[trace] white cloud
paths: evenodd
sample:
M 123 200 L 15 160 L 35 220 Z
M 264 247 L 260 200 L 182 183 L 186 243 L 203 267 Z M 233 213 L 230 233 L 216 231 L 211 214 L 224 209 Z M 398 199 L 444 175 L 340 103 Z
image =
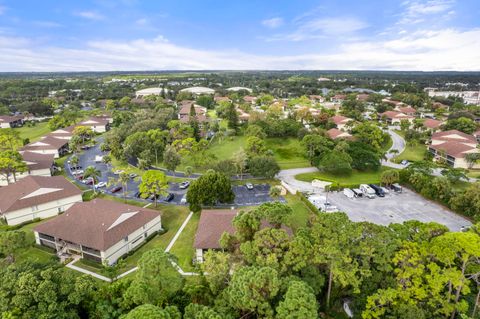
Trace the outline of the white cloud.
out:
M 293 32 L 284 34 L 278 34 L 266 39 L 269 41 L 280 41 L 284 40 L 291 41 L 302 41 L 329 37 L 350 36 L 358 31 L 368 27 L 367 23 L 355 17 L 337 17 L 317 18 L 313 18 L 310 16 L 306 16 L 303 18 L 295 20 L 297 27 Z
M 399 22 L 401 24 L 417 24 L 425 21 L 425 19 L 433 16 L 443 14 L 450 15 L 454 14 L 454 10 L 450 10 L 454 7 L 455 0 L 415 0 L 413 1 L 406 1 L 402 3 L 402 6 L 405 7 L 405 12 L 402 13 L 402 17 Z
M 274 17 L 276 18 L 267 19 L 262 21 L 262 25 L 263 25 L 269 28 L 277 28 L 284 24 L 284 20 L 283 19 L 279 17 Z
M 93 11 L 78 11 L 80 12 L 75 12 L 74 15 L 87 19 L 92 20 L 102 20 L 106 18 L 101 14 L 97 12 Z
M 234 50 L 201 50 L 179 46 L 160 36 L 154 39 L 139 39 L 131 41 L 117 41 L 109 40 L 88 42 L 78 49 L 44 46 L 29 39 L 0 37 L 0 71 L 94 71 L 133 70 L 202 70 L 206 69 L 231 70 L 266 69 L 343 69 L 366 70 L 380 69 L 387 70 L 443 70 L 480 71 L 480 60 L 477 55 L 480 50 L 480 28 L 467 31 L 452 29 L 429 31 L 421 31 L 408 34 L 397 35 L 397 38 L 381 41 L 372 40 L 366 41 L 359 40 L 345 43 L 328 53 L 314 53 L 299 55 L 257 55 Z
M 0 15 L 2 15 L 6 12 L 7 8 L 4 6 L 0 6 Z
M 143 18 L 136 20 L 135 23 L 140 26 L 145 26 L 145 25 L 149 24 L 149 23 L 148 19 L 144 18 Z

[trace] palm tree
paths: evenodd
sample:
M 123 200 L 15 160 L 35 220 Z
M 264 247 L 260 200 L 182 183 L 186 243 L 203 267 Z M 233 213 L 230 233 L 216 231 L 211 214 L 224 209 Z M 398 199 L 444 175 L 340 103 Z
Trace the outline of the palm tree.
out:
M 118 180 L 122 186 L 123 192 L 124 201 L 126 204 L 126 195 L 128 184 L 129 180 L 130 182 L 130 177 L 128 173 L 124 172 L 120 174 Z
M 107 169 L 109 169 L 109 165 L 112 161 L 112 159 L 110 155 L 105 155 L 104 157 L 103 155 L 102 162 L 107 165 Z
M 79 158 L 75 155 L 74 155 L 70 158 L 70 162 L 71 166 L 77 166 L 79 162 Z
M 93 185 L 92 185 L 94 193 L 96 193 L 96 189 L 95 186 L 98 180 L 101 176 L 102 175 L 100 170 L 93 166 L 89 166 L 85 169 L 84 174 L 84 180 L 88 178 L 92 178 L 93 180 Z

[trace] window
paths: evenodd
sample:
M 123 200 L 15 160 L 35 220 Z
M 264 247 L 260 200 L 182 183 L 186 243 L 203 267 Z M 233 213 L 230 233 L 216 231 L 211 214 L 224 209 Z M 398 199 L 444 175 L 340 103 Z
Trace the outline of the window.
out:
M 127 236 L 125 237 L 124 238 L 124 242 L 128 242 L 128 236 Z

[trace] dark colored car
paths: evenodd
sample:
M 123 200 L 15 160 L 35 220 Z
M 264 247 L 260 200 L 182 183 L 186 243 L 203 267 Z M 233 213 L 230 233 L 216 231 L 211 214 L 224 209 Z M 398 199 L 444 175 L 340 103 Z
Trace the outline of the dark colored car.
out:
M 81 170 L 82 168 L 82 166 L 80 165 L 76 165 L 78 166 L 70 166 L 70 169 L 73 171 L 77 170 Z
M 136 198 L 140 198 L 142 194 L 138 191 L 134 194 L 135 199 Z
M 369 185 L 375 192 L 378 197 L 385 197 L 385 194 L 383 190 L 378 186 L 374 184 L 369 184 Z
M 110 191 L 111 193 L 115 193 L 121 191 L 122 189 L 122 187 L 120 186 L 117 186 L 113 187 Z
M 165 198 L 164 200 L 167 202 L 169 202 L 173 200 L 174 199 L 174 195 L 173 193 L 169 193 Z

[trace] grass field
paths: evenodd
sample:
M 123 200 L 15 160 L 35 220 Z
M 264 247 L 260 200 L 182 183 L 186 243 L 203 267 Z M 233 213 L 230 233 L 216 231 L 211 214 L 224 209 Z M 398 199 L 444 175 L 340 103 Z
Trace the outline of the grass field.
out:
M 289 205 L 293 209 L 293 214 L 288 221 L 288 225 L 292 227 L 294 231 L 298 229 L 298 228 L 306 226 L 309 219 L 314 213 L 305 203 L 301 201 L 297 195 L 289 194 L 285 197 Z
M 337 176 L 332 174 L 321 172 L 307 173 L 296 175 L 295 178 L 301 181 L 310 182 L 315 179 L 323 180 L 325 181 L 336 182 L 340 184 L 347 184 L 378 183 L 380 182 L 380 178 L 383 171 L 391 169 L 391 168 L 382 167 L 379 171 L 371 171 L 365 172 L 353 171 L 352 175 L 344 176 Z
M 41 137 L 47 134 L 51 131 L 48 127 L 47 122 L 41 122 L 43 123 L 38 123 L 34 126 L 30 127 L 31 126 L 25 126 L 18 128 L 14 129 L 19 132 L 21 139 L 25 139 L 27 138 L 32 142 L 39 140 L 40 138 Z
M 187 225 L 173 246 L 170 252 L 178 258 L 178 263 L 181 268 L 185 271 L 194 271 L 194 268 L 192 264 L 192 260 L 194 256 L 195 251 L 193 246 L 194 242 L 195 234 L 197 230 L 200 214 L 196 213 L 192 217 Z
M 405 150 L 400 154 L 394 158 L 394 162 L 399 163 L 403 160 L 407 160 L 411 162 L 419 161 L 423 160 L 426 149 L 426 146 L 421 144 L 417 145 L 411 145 L 407 143 Z M 394 131 L 399 135 L 403 137 L 405 136 L 404 132 L 398 130 Z
M 29 261 L 41 263 L 47 263 L 52 261 L 55 257 L 54 253 L 50 253 L 46 250 L 39 248 L 35 243 L 35 239 L 34 235 L 33 228 L 45 221 L 39 221 L 39 222 L 27 224 L 19 229 L 25 232 L 27 241 L 29 245 L 27 248 L 19 250 L 15 255 L 16 262 L 20 262 L 28 260 Z

